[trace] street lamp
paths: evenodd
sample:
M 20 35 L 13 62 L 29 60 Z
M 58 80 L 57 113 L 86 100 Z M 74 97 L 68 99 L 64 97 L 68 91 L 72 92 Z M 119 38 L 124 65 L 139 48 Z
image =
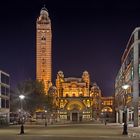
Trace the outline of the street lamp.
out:
M 129 85 L 125 84 L 127 85 L 123 85 L 122 87 L 125 91 L 126 89 L 126 94 L 127 92 L 128 87 L 129 89 Z
M 127 85 L 123 85 L 122 87 L 125 91 L 124 98 L 124 120 L 123 131 L 123 135 L 128 135 L 127 128 L 127 101 L 126 103 L 127 99 L 127 90 L 129 87 L 129 85 L 125 84 Z
M 104 115 L 105 121 L 104 119 L 105 122 L 105 126 L 107 123 L 107 108 L 105 108 L 104 111 Z
M 45 110 L 45 128 L 47 125 L 47 110 Z
M 20 102 L 21 107 L 20 105 L 21 108 L 20 111 L 21 109 L 21 125 L 20 134 L 24 134 L 24 130 L 23 119 L 23 101 L 25 98 L 25 96 L 21 94 L 20 96 L 19 94 Z

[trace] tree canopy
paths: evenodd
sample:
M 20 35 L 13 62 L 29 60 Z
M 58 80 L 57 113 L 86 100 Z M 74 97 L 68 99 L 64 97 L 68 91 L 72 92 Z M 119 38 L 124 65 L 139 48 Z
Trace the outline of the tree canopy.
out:
M 54 106 L 53 99 L 54 88 L 50 88 L 47 94 L 45 93 L 44 86 L 43 82 L 37 81 L 27 80 L 29 81 L 25 81 L 17 85 L 16 89 L 11 93 L 11 111 L 17 111 L 20 107 L 20 102 L 19 95 L 21 95 L 21 94 L 25 96 L 25 100 L 24 98 L 22 105 L 23 103 L 23 109 L 31 114 L 32 114 L 38 109 L 46 109 L 51 111 L 55 105 Z

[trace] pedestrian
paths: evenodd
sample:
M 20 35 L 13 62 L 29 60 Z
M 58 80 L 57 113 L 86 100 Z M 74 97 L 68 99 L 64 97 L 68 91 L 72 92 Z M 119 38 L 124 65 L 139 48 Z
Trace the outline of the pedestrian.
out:
M 20 134 L 24 134 L 24 128 L 23 123 L 22 123 L 20 131 Z
M 47 127 L 47 122 L 45 122 L 45 127 Z

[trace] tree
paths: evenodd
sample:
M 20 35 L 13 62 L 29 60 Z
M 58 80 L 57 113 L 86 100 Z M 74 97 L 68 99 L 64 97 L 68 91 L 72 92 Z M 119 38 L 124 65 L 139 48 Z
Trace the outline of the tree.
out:
M 44 106 L 44 99 L 45 95 L 44 86 L 42 82 L 36 81 L 32 81 L 31 83 L 31 87 L 32 91 L 28 96 L 27 100 L 26 101 L 26 108 L 27 106 L 26 110 L 28 110 L 32 115 L 38 108 L 42 109 Z
M 46 103 L 47 107 L 51 110 L 50 111 L 56 110 L 57 108 L 57 103 L 56 105 L 57 101 L 57 95 L 56 97 L 57 93 L 56 95 L 57 91 L 55 86 L 51 86 L 48 91 L 48 93 L 46 97 Z
M 19 102 L 19 95 L 22 94 L 25 96 L 24 103 L 23 101 L 23 106 L 24 110 L 29 112 L 32 116 L 38 108 L 44 110 L 46 108 L 51 111 L 52 111 L 55 106 L 54 101 L 54 94 L 52 94 L 56 91 L 54 87 L 52 86 L 49 90 L 47 94 L 45 93 L 44 86 L 43 82 L 37 81 L 27 80 L 29 81 L 25 81 L 17 85 L 17 87 L 13 95 L 12 93 L 11 100 L 11 110 L 15 110 L 14 111 L 18 109 L 20 103 Z
M 10 110 L 13 112 L 19 111 L 17 110 L 20 109 L 20 100 L 19 95 L 21 95 L 21 94 L 25 96 L 27 98 L 30 93 L 32 92 L 31 80 L 27 80 L 29 81 L 25 81 L 23 82 L 18 84 L 16 88 L 13 90 L 11 90 L 10 99 Z M 23 104 L 25 104 L 25 101 L 23 101 Z

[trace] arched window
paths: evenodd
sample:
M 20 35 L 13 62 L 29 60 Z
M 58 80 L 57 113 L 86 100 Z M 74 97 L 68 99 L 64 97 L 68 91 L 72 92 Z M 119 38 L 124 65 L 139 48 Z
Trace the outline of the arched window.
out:
M 44 36 L 40 39 L 43 40 L 45 41 L 46 39 Z
M 75 93 L 73 93 L 73 97 L 75 97 Z

